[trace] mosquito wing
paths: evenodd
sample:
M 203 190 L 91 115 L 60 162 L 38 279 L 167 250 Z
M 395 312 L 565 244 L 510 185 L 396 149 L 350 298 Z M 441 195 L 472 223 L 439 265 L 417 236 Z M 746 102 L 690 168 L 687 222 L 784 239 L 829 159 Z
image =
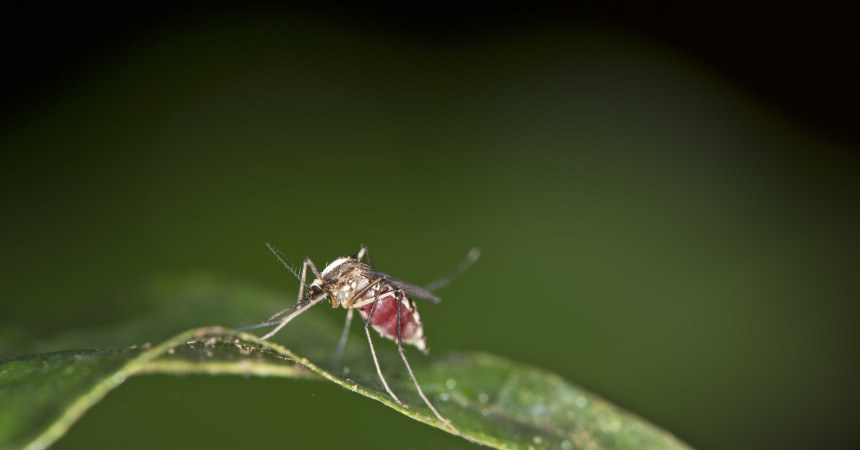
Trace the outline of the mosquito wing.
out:
M 435 303 L 439 303 L 442 300 L 432 292 L 424 288 L 399 279 L 387 274 L 370 269 L 365 272 L 371 279 L 383 278 L 384 282 L 388 283 L 401 290 L 408 295 L 428 300 Z

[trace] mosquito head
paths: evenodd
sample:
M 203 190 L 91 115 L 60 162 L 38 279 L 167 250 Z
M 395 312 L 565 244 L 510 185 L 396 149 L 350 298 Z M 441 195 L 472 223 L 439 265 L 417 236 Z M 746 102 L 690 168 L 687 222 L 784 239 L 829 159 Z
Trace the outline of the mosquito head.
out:
M 315 280 L 308 288 L 308 293 L 306 297 L 311 298 L 315 297 L 326 292 L 320 285 L 319 280 Z
M 331 296 L 329 291 L 326 290 L 322 285 L 321 280 L 317 279 L 308 286 L 308 292 L 305 298 L 308 299 L 312 299 L 317 297 L 323 295 L 329 296 L 333 307 L 339 306 L 336 302 L 334 296 Z

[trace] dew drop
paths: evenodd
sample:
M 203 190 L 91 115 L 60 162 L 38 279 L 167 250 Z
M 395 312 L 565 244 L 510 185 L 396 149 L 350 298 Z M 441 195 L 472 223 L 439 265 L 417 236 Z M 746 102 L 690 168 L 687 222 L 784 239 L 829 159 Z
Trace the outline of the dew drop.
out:
M 487 403 L 489 399 L 489 396 L 485 393 L 480 393 L 479 396 L 479 401 L 482 403 Z
M 585 397 L 579 396 L 575 401 L 576 405 L 581 408 L 585 407 L 587 404 L 587 400 Z
M 573 449 L 573 445 L 570 441 L 566 440 L 564 440 L 561 444 L 561 448 L 564 450 L 569 450 Z
M 446 387 L 449 389 L 454 389 L 456 386 L 456 381 L 453 379 L 448 379 L 445 383 Z
M 441 401 L 448 401 L 450 397 L 448 393 L 443 393 L 439 395 Z

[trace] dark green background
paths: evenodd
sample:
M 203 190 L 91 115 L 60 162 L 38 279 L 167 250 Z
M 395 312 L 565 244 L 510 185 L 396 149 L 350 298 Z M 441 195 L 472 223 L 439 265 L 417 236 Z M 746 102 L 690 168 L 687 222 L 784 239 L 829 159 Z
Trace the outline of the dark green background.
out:
M 269 255 L 262 242 L 273 241 L 295 262 L 308 255 L 320 265 L 367 243 L 380 269 L 421 285 L 450 270 L 473 245 L 484 253 L 474 268 L 441 294 L 441 305 L 420 304 L 431 351 L 483 350 L 547 368 L 668 429 L 696 448 L 797 448 L 842 443 L 849 437 L 858 398 L 856 356 L 859 161 L 847 150 L 784 117 L 730 83 L 659 43 L 611 28 L 527 29 L 456 41 L 399 40 L 382 31 L 321 18 L 244 15 L 196 20 L 148 30 L 84 65 L 57 88 L 3 123 L 0 204 L 3 210 L 0 324 L 6 334 L 47 336 L 62 330 L 111 324 L 144 311 L 125 294 L 154 276 L 210 272 L 279 289 L 290 302 L 298 285 Z M 394 448 L 469 448 L 464 442 L 327 383 L 260 379 L 155 376 L 133 379 L 95 408 L 55 448 L 213 446 L 219 448 L 339 447 Z M 339 323 L 344 311 L 320 310 Z

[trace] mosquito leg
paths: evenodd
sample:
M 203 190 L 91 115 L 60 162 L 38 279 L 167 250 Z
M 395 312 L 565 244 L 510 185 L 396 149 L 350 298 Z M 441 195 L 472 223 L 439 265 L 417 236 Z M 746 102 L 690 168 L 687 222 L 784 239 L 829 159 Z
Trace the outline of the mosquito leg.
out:
M 297 303 L 276 313 L 265 320 L 260 324 L 267 324 L 273 322 L 277 318 L 283 314 L 298 308 L 302 306 L 308 302 L 303 303 L 301 298 Z
M 262 340 L 266 340 L 274 335 L 288 323 L 294 318 L 324 299 L 329 295 L 327 293 L 323 293 L 318 295 L 312 299 L 306 302 L 304 305 L 297 309 L 291 314 L 281 319 L 281 323 L 273 330 L 261 338 Z
M 303 296 L 303 291 L 306 281 L 307 270 L 308 264 L 308 259 L 306 259 L 303 263 L 301 272 L 299 292 L 298 293 L 298 299 L 301 299 Z
M 375 286 L 380 284 L 384 279 L 381 277 L 374 280 L 366 286 L 357 292 L 349 299 L 343 302 L 342 306 L 346 308 L 351 308 L 355 307 L 356 302 L 369 290 Z
M 378 303 L 381 290 L 378 290 L 375 296 L 369 312 L 364 324 L 364 329 L 368 329 L 370 322 L 372 316 Z
M 288 308 L 286 308 L 271 316 L 258 325 L 264 326 L 278 317 L 285 313 L 302 306 L 308 302 L 308 300 L 302 301 L 304 293 L 304 288 L 308 285 L 306 284 L 307 272 L 307 267 L 310 266 L 317 277 L 320 277 L 319 273 L 312 261 L 307 257 L 302 265 L 301 276 L 296 271 L 286 260 L 282 253 L 270 243 L 266 242 L 265 245 L 284 266 L 300 281 L 300 285 L 296 304 Z M 245 327 L 246 330 L 251 328 Z
M 372 341 L 369 329 L 365 327 L 365 332 L 368 340 L 374 363 L 376 367 L 378 375 L 385 389 L 390 396 L 401 406 L 405 408 L 409 407 L 399 399 L 393 392 L 388 385 L 382 373 L 375 351 Z
M 349 331 L 354 310 L 350 308 L 351 309 L 347 309 L 346 320 L 344 326 L 333 360 L 333 367 L 337 368 L 343 353 L 348 336 Z
M 448 285 L 452 281 L 464 272 L 477 260 L 481 253 L 479 247 L 474 247 L 469 252 L 464 260 L 460 262 L 456 268 L 442 277 L 424 286 L 428 290 L 433 291 Z
M 301 307 L 305 303 L 307 303 L 307 299 L 303 304 L 303 289 L 305 285 L 306 276 L 308 264 L 306 260 L 302 267 L 300 279 L 299 277 L 300 285 L 298 295 L 297 303 L 290 307 L 284 309 L 271 316 L 261 323 L 267 323 L 271 322 L 278 317 L 285 313 L 297 308 Z
M 400 405 L 405 408 L 409 407 L 399 399 L 393 392 L 388 385 L 382 372 L 375 351 L 368 326 L 379 300 L 381 289 L 379 289 L 374 297 L 374 301 L 371 307 L 364 325 L 364 329 L 368 340 L 374 363 L 376 367 L 378 375 L 383 385 L 390 396 Z M 382 280 L 380 278 L 377 282 Z
M 397 295 L 398 306 L 397 325 L 398 334 L 397 335 L 397 345 L 398 351 L 419 394 L 429 408 L 434 414 L 438 420 L 442 422 L 456 434 L 460 436 L 465 436 L 446 419 L 440 414 L 425 395 L 417 380 L 405 355 L 402 344 L 401 314 L 402 312 L 403 296 L 402 291 L 398 290 Z
M 366 257 L 368 264 L 371 268 L 374 268 L 374 265 L 370 256 L 368 249 L 366 245 L 362 244 L 359 252 L 356 257 L 357 261 L 360 262 L 363 257 Z
M 308 257 L 306 257 L 304 263 L 306 266 L 310 266 L 315 277 L 319 279 L 323 278 L 321 274 L 318 270 L 312 260 Z
M 298 279 L 303 280 L 304 277 L 300 278 L 298 274 L 294 268 L 287 262 L 283 254 L 276 248 L 272 245 L 267 242 L 265 244 L 267 247 L 282 264 Z

